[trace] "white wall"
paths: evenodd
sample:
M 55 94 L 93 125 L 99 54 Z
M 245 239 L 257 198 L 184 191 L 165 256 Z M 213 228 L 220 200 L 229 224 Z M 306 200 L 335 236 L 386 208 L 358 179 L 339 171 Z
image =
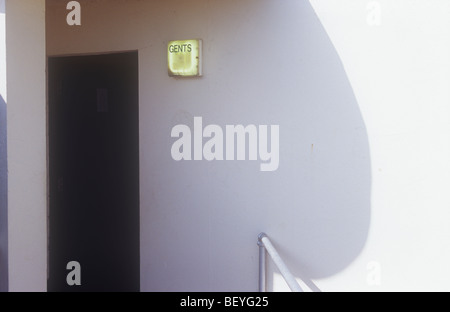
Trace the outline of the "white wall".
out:
M 368 133 L 371 151 L 372 191 L 371 207 L 372 215 L 369 236 L 364 249 L 359 257 L 349 268 L 337 275 L 320 282 L 323 289 L 413 290 L 448 290 L 450 252 L 448 248 L 450 229 L 447 222 L 450 218 L 449 204 L 450 170 L 450 71 L 450 2 L 445 0 L 431 1 L 374 1 L 381 6 L 381 25 L 370 27 L 366 19 L 373 11 L 367 10 L 366 5 L 372 1 L 325 1 L 313 0 L 312 3 L 342 60 L 362 112 Z M 356 281 L 366 278 L 373 281 L 373 267 L 362 274 L 370 261 L 378 263 L 381 273 L 380 284 L 364 288 Z
M 46 217 L 47 213 L 46 162 L 46 121 L 45 42 L 45 0 L 7 0 L 6 5 L 6 27 L 7 33 L 6 40 L 8 105 L 7 118 L 8 149 L 8 235 L 9 291 L 45 291 L 47 287 L 47 235 Z
M 347 0 L 275 1 L 271 0 L 221 1 L 82 1 L 82 26 L 67 27 L 65 2 L 50 0 L 47 4 L 47 54 L 52 55 L 131 50 L 139 50 L 140 80 L 141 260 L 142 290 L 183 291 L 252 291 L 257 289 L 257 234 L 263 230 L 270 236 L 294 274 L 312 286 L 324 291 L 407 290 L 447 290 L 449 252 L 446 246 L 450 231 L 447 226 L 449 198 L 446 191 L 449 181 L 449 117 L 450 43 L 448 14 L 450 9 L 448 1 L 381 0 L 381 26 L 368 26 L 366 5 L 371 1 Z M 280 168 L 274 172 L 259 172 L 259 162 L 241 161 L 208 162 L 204 161 L 176 162 L 170 157 L 172 127 L 180 123 L 192 126 L 193 116 L 202 116 L 205 124 L 280 124 Z M 204 77 L 197 79 L 168 78 L 165 51 L 168 40 L 202 38 L 204 42 Z M 281 291 L 287 289 L 276 273 L 270 280 L 270 290 Z
M 7 154 L 6 113 L 6 56 L 5 35 L 6 31 L 5 26 L 5 0 L 0 0 L 0 291 L 6 291 L 8 288 L 8 267 L 7 244 L 8 240 L 7 231 Z

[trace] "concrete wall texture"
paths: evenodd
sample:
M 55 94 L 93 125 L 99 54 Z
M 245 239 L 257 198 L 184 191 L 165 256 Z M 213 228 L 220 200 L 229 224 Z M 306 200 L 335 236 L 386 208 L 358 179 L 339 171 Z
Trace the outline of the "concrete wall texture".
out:
M 343 1 L 253 0 L 209 1 L 205 0 L 135 1 L 81 1 L 81 26 L 68 26 L 66 2 L 55 0 L 39 1 L 7 1 L 7 16 L 11 12 L 10 23 L 21 36 L 6 42 L 12 56 L 8 59 L 8 104 L 8 108 L 9 228 L 10 289 L 30 288 L 45 290 L 46 256 L 45 104 L 44 43 L 47 56 L 99 53 L 134 50 L 139 52 L 140 87 L 141 291 L 256 291 L 258 266 L 257 235 L 263 231 L 267 233 L 291 270 L 301 283 L 323 291 L 447 290 L 450 230 L 446 224 L 449 216 L 450 139 L 450 91 L 450 27 L 448 1 Z M 279 125 L 280 164 L 276 171 L 260 172 L 260 161 L 174 161 L 171 156 L 171 129 L 179 124 L 193 125 L 195 115 L 202 117 L 204 125 Z M 203 78 L 175 79 L 167 75 L 166 44 L 172 39 L 203 39 Z M 275 291 L 288 290 L 272 264 L 269 269 L 269 289 Z M 28 94 L 21 94 L 18 72 L 35 74 Z M 24 187 L 18 181 L 28 181 L 29 196 L 20 198 Z M 16 228 L 25 224 L 27 229 L 18 236 Z M 18 59 L 30 59 L 30 64 L 19 63 Z M 24 273 L 17 270 L 32 263 Z M 19 22 L 22 13 L 29 20 Z M 36 34 L 22 31 L 36 28 Z

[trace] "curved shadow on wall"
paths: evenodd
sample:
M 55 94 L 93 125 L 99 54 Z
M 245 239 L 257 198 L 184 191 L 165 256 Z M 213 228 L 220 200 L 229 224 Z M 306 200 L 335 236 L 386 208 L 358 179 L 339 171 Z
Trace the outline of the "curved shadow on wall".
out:
M 175 80 L 161 77 L 166 74 L 161 53 L 165 48 L 164 43 L 142 50 L 140 69 L 146 88 L 141 88 L 141 99 L 149 100 L 140 108 L 140 117 L 145 121 L 140 126 L 142 154 L 141 165 L 141 206 L 141 246 L 149 247 L 141 250 L 143 290 L 162 291 L 255 291 L 257 286 L 257 234 L 266 232 L 292 272 L 307 281 L 332 276 L 345 268 L 359 255 L 365 244 L 369 230 L 371 174 L 369 144 L 364 122 L 351 86 L 336 50 L 308 1 L 289 0 L 207 1 L 198 0 L 190 2 L 176 1 L 161 12 L 167 15 L 173 10 L 173 19 L 165 18 L 155 24 L 159 38 L 204 38 L 204 77 L 199 79 Z M 169 154 L 174 140 L 169 135 L 176 124 L 186 124 L 193 130 L 193 116 L 202 116 L 204 124 L 231 125 L 257 125 L 278 124 L 280 128 L 280 166 L 276 172 L 260 172 L 260 161 L 174 161 Z M 190 22 L 175 30 L 167 26 L 171 20 Z M 148 3 L 142 10 L 151 13 Z
M 303 0 L 298 5 L 300 14 L 297 14 L 299 29 L 292 32 L 292 37 L 299 37 L 302 42 L 302 50 L 294 50 L 294 55 L 302 60 L 296 62 L 295 69 L 299 74 L 297 81 L 286 81 L 298 101 L 278 104 L 291 115 L 282 130 L 280 146 L 280 171 L 277 177 L 279 185 L 284 186 L 278 195 L 283 213 L 269 212 L 271 219 L 266 231 L 285 259 L 293 274 L 305 280 L 328 277 L 342 270 L 356 258 L 363 248 L 367 238 L 370 221 L 370 203 L 371 173 L 369 144 L 364 122 L 351 86 L 338 54 L 310 4 Z M 273 206 L 266 209 L 278 209 Z M 286 16 L 293 18 L 292 14 Z
M 228 162 L 211 176 L 210 184 L 202 187 L 214 196 L 206 205 L 220 212 L 211 236 L 226 235 L 233 244 L 227 244 L 227 253 L 218 251 L 218 257 L 227 257 L 228 262 L 223 261 L 222 266 L 241 267 L 246 247 L 242 241 L 251 231 L 256 243 L 258 232 L 265 232 L 271 239 L 293 274 L 307 281 L 332 276 L 347 267 L 361 252 L 367 239 L 370 222 L 371 163 L 367 132 L 358 104 L 341 61 L 335 48 L 308 1 L 249 1 L 233 7 L 236 17 L 233 24 L 228 25 L 227 33 L 216 39 L 228 43 L 220 48 L 212 47 L 205 67 L 209 72 L 208 78 L 220 81 L 209 90 L 215 95 L 213 103 L 219 98 L 223 105 L 217 106 L 221 113 L 216 116 L 203 115 L 205 124 L 221 119 L 220 123 L 261 124 L 280 124 L 280 167 L 275 172 L 257 172 L 259 164 Z M 199 187 L 198 195 L 189 207 L 204 201 Z M 232 63 L 233 70 L 221 70 Z M 214 25 L 223 30 L 224 24 Z M 241 86 L 238 82 L 249 82 Z M 216 71 L 222 76 L 214 76 Z M 240 255 L 234 259 L 230 255 Z M 247 13 L 251 18 L 245 19 Z
M 259 172 L 259 162 L 234 162 L 172 163 L 174 174 L 162 188 L 160 193 L 187 194 L 177 203 L 162 200 L 161 209 L 185 209 L 189 222 L 185 219 L 171 222 L 180 233 L 205 233 L 214 238 L 214 245 L 198 234 L 195 243 L 183 242 L 185 250 L 178 249 L 179 258 L 192 258 L 190 250 L 194 249 L 199 252 L 191 264 L 206 258 L 212 272 L 216 270 L 222 272 L 220 284 L 214 287 L 220 291 L 253 289 L 254 281 L 242 273 L 252 270 L 257 279 L 256 239 L 259 232 L 266 232 L 292 272 L 318 291 L 311 280 L 332 276 L 347 267 L 361 252 L 367 239 L 370 222 L 371 169 L 368 136 L 359 107 L 345 71 L 336 50 L 310 4 L 306 1 L 266 1 L 224 2 L 213 9 L 212 16 L 220 10 L 227 17 L 222 20 L 215 19 L 209 22 L 214 41 L 205 40 L 205 80 L 191 83 L 189 90 L 185 84 L 173 85 L 189 93 L 189 97 L 193 102 L 206 103 L 210 106 L 183 103 L 178 106 L 178 113 L 160 111 L 160 116 L 174 116 L 173 124 L 186 123 L 192 128 L 192 116 L 203 116 L 203 124 L 278 124 L 280 128 L 280 168 L 273 172 Z M 202 290 L 208 281 L 207 273 L 186 278 L 198 281 L 192 286 Z M 164 95 L 168 102 L 176 103 L 177 98 Z M 179 276 L 188 276 L 185 272 L 179 271 Z M 251 264 L 242 260 L 252 258 Z M 194 264 L 201 273 L 201 265 Z M 168 234 L 164 241 L 171 241 Z M 254 249 L 248 250 L 253 241 Z M 210 247 L 201 249 L 197 245 Z M 235 17 L 230 24 L 230 16 Z

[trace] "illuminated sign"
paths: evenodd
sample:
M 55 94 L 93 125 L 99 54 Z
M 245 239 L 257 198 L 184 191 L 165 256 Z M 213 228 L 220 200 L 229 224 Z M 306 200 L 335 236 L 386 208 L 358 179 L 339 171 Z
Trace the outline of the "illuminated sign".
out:
M 186 76 L 184 77 L 200 76 L 202 75 L 201 60 L 202 40 L 178 40 L 176 41 L 170 41 L 168 45 L 168 72 L 169 76 Z

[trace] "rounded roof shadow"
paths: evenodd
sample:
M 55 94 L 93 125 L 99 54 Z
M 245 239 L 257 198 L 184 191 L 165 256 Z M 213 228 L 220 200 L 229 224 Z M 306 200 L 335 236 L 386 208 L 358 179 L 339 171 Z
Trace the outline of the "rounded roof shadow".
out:
M 310 4 L 302 0 L 298 4 L 298 11 L 284 10 L 285 20 L 279 27 L 290 25 L 291 33 L 282 38 L 276 38 L 274 44 L 291 52 L 281 63 L 298 73 L 298 79 L 286 79 L 277 105 L 286 117 L 281 125 L 280 146 L 280 166 L 278 174 L 265 181 L 265 192 L 271 192 L 270 197 L 279 201 L 266 204 L 265 212 L 269 218 L 267 232 L 286 258 L 287 265 L 297 277 L 322 278 L 335 274 L 350 264 L 360 253 L 366 241 L 370 223 L 371 164 L 368 138 L 364 122 L 356 99 L 338 54 Z

